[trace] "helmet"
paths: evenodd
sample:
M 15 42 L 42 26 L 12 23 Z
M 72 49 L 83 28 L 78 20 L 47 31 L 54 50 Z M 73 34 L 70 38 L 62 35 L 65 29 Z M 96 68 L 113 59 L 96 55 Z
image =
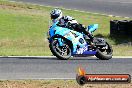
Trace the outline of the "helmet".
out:
M 51 19 L 57 19 L 58 17 L 58 19 L 62 17 L 62 11 L 59 9 L 55 9 L 51 11 L 50 16 L 51 14 Z

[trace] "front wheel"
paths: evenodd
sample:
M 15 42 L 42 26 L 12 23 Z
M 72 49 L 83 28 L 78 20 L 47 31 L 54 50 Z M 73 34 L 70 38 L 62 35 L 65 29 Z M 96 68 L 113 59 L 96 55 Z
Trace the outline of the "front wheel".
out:
M 67 44 L 66 40 L 63 40 L 63 46 L 59 46 L 59 44 L 58 40 L 54 38 L 54 40 L 53 38 L 49 45 L 51 51 L 53 55 L 57 57 L 59 59 L 64 60 L 68 60 L 71 56 L 72 51 L 71 50 L 70 46 Z
M 112 58 L 112 56 L 113 50 L 111 46 L 106 42 L 106 46 L 101 48 L 99 48 L 101 47 L 97 48 L 97 52 L 95 56 L 101 60 L 108 60 Z

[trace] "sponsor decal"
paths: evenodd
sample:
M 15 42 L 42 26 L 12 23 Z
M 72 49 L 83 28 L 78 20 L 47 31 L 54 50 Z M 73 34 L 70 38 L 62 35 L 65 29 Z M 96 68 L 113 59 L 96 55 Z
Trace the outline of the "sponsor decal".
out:
M 131 81 L 131 76 L 128 74 L 86 74 L 85 70 L 81 68 L 79 68 L 79 74 L 77 74 L 76 78 L 77 82 L 79 85 L 83 85 L 87 83 L 130 83 Z
M 88 50 L 88 47 L 86 46 L 82 48 L 80 48 L 78 49 L 76 54 L 84 54 L 82 53 Z

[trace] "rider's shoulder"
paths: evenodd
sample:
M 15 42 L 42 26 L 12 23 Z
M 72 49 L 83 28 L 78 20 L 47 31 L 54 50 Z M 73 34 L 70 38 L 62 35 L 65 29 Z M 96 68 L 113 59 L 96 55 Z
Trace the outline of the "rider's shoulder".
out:
M 74 18 L 70 16 L 62 16 L 61 20 L 62 19 L 67 20 L 67 21 L 74 20 Z

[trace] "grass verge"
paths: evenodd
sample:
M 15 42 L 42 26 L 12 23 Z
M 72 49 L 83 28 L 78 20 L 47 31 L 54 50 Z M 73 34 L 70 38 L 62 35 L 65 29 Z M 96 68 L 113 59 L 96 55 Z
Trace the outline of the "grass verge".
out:
M 4 0 L 0 0 L 0 55 L 3 56 L 20 56 L 18 55 L 27 56 L 40 56 L 51 55 L 51 53 L 49 49 L 47 40 L 46 39 L 46 34 L 48 30 L 49 16 L 50 11 L 54 8 L 50 7 L 35 5 L 21 3 L 11 2 Z M 105 37 L 107 41 L 111 44 L 112 44 L 114 51 L 114 55 L 119 56 L 123 55 L 124 56 L 132 56 L 132 46 L 127 44 L 128 45 L 121 45 L 122 43 L 127 42 L 131 42 L 132 40 L 132 38 L 128 38 L 120 36 L 112 37 L 109 36 L 109 32 L 110 28 L 109 23 L 110 20 L 115 20 L 119 19 L 124 20 L 124 19 L 128 20 L 128 18 L 115 17 L 111 17 L 102 15 L 76 11 L 62 9 L 62 10 L 65 15 L 69 15 L 73 17 L 78 20 L 78 22 L 82 23 L 86 25 L 97 23 L 99 24 L 99 29 L 93 34 L 96 36 L 100 36 Z

